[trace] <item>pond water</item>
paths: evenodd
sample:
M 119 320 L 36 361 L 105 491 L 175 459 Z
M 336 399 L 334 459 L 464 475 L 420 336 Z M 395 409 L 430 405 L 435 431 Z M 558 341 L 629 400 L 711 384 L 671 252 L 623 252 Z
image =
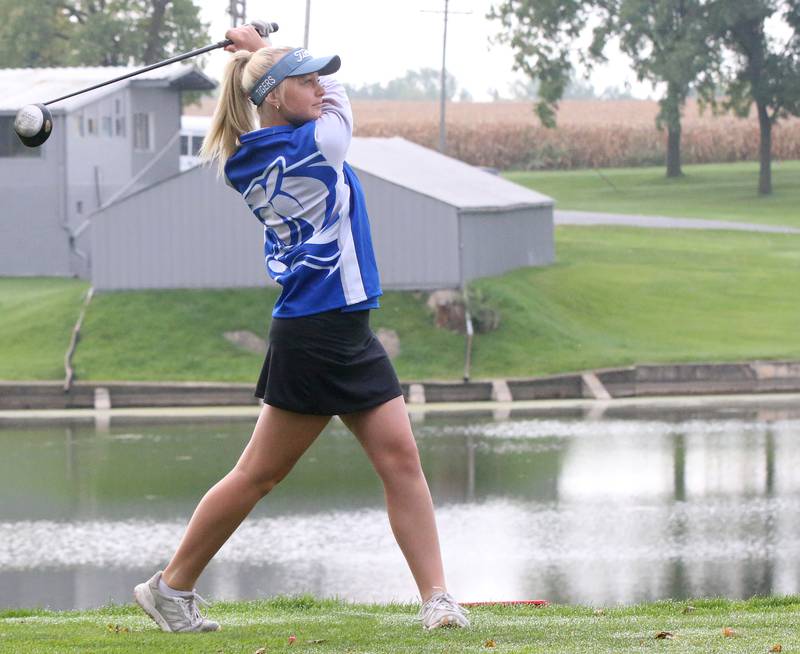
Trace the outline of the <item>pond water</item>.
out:
M 415 434 L 434 498 L 449 587 L 461 601 L 545 599 L 551 602 L 605 605 L 671 598 L 794 594 L 800 592 L 800 406 L 787 400 L 763 405 L 728 403 L 705 408 L 608 408 L 604 412 L 575 409 L 532 414 L 435 416 L 415 421 Z M 132 422 L 97 428 L 91 423 L 41 427 L 0 426 L 0 607 L 84 608 L 131 601 L 131 589 L 168 561 L 198 500 L 235 462 L 251 431 L 253 420 L 161 424 Z M 260 503 L 203 574 L 197 588 L 208 599 L 244 599 L 303 593 L 361 601 L 414 601 L 417 591 L 388 526 L 380 483 L 355 440 L 337 420 L 325 430 L 288 478 Z

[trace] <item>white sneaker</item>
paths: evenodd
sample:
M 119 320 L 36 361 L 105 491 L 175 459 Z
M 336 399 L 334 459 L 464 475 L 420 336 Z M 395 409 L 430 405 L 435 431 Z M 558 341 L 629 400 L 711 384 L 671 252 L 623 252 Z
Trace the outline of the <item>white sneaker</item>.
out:
M 203 618 L 197 605 L 198 601 L 208 606 L 207 602 L 195 591 L 188 597 L 173 597 L 163 594 L 159 589 L 159 581 L 163 571 L 158 571 L 150 580 L 136 586 L 134 590 L 134 598 L 139 605 L 158 625 L 164 632 L 200 632 L 215 631 L 219 629 L 219 624 Z
M 470 623 L 465 614 L 469 611 L 460 606 L 450 594 L 445 591 L 437 591 L 422 606 L 417 617 L 422 621 L 424 629 L 430 629 L 442 627 L 469 627 Z

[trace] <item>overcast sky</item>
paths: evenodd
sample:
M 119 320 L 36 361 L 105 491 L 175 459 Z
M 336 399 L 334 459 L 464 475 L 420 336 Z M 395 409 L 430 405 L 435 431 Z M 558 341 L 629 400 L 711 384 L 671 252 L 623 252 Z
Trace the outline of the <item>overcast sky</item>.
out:
M 311 17 L 309 35 L 309 49 L 314 55 L 337 54 L 342 57 L 342 67 L 337 76 L 340 80 L 356 85 L 386 81 L 404 75 L 407 70 L 428 67 L 441 69 L 444 0 L 311 0 Z M 503 97 L 509 95 L 508 86 L 522 75 L 512 72 L 513 54 L 507 46 L 491 45 L 489 39 L 496 35 L 499 23 L 485 19 L 493 0 L 451 0 L 447 40 L 447 68 L 456 78 L 459 88 L 466 88 L 476 100 L 489 100 L 490 89 L 497 89 Z M 248 18 L 259 18 L 280 24 L 280 31 L 272 36 L 274 45 L 303 45 L 306 0 L 272 0 L 268 3 L 249 0 L 247 4 Z M 637 97 L 655 96 L 652 86 L 637 84 L 625 56 L 612 53 L 612 64 L 597 70 L 590 79 L 599 92 L 609 86 L 622 87 L 627 80 L 633 93 Z M 227 10 L 229 0 L 200 0 L 203 21 L 211 23 L 210 33 L 214 40 L 222 39 L 231 22 Z M 209 57 L 207 72 L 218 80 L 228 56 L 226 52 L 216 52 Z

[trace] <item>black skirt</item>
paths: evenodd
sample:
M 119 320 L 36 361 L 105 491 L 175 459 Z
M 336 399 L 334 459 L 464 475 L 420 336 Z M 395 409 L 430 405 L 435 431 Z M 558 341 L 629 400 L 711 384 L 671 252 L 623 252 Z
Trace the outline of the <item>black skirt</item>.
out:
M 297 413 L 320 415 L 341 415 L 371 408 L 403 394 L 394 369 L 383 347 L 369 328 L 369 310 L 349 312 L 333 311 L 295 318 L 273 318 L 269 332 L 269 346 L 254 395 L 263 399 L 266 404 Z

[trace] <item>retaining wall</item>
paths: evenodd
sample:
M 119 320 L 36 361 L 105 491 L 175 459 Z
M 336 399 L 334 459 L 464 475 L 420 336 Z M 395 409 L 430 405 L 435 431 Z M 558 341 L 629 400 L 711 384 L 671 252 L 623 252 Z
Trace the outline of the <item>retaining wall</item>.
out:
M 469 402 L 503 399 L 521 400 L 587 398 L 602 399 L 651 396 L 776 393 L 781 392 L 800 392 L 800 362 L 757 361 L 748 363 L 644 365 L 524 379 L 460 382 L 421 382 L 401 384 L 405 398 L 416 403 Z M 62 382 L 0 382 L 0 410 L 135 407 L 198 406 L 239 406 L 260 404 L 260 400 L 253 396 L 254 384 L 176 382 L 172 383 L 108 382 L 77 382 L 65 393 Z M 502 397 L 498 397 L 498 386 L 505 390 Z

